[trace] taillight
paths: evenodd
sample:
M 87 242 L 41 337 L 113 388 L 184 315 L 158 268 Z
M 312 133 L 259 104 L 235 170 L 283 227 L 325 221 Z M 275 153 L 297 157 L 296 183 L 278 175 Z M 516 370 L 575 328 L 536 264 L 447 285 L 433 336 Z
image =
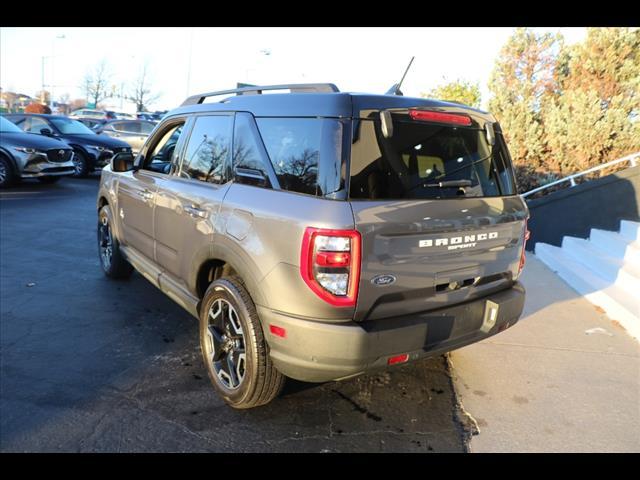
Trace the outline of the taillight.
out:
M 408 361 L 410 355 L 406 354 L 401 354 L 388 358 L 387 363 L 388 365 L 392 365 L 400 363 L 404 363 Z
M 409 110 L 410 119 L 422 121 L 428 121 L 453 124 L 465 126 L 471 126 L 471 119 L 468 115 L 441 112 L 424 110 Z
M 518 274 L 520 274 L 524 266 L 526 261 L 525 248 L 527 240 L 530 238 L 530 232 L 528 229 L 528 219 L 525 219 L 525 229 L 524 229 L 522 250 L 520 260 Z
M 355 306 L 357 298 L 360 270 L 361 235 L 357 230 L 340 230 L 326 229 L 307 227 L 303 236 L 300 267 L 302 276 L 305 282 L 315 294 L 325 301 L 336 306 Z

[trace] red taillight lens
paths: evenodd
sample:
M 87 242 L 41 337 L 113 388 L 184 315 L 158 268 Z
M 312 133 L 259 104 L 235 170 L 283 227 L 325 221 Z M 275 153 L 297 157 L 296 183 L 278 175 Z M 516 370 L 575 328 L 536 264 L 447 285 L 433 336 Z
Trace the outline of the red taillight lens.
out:
M 409 354 L 401 354 L 388 358 L 387 364 L 390 365 L 407 362 L 409 358 Z
M 355 306 L 357 298 L 360 270 L 361 235 L 357 230 L 342 230 L 324 229 L 308 227 L 303 236 L 300 267 L 302 276 L 305 282 L 321 299 L 335 306 Z
M 414 120 L 424 121 L 428 121 L 453 124 L 465 126 L 471 126 L 471 119 L 469 116 L 461 114 L 446 113 L 442 112 L 421 110 L 410 110 L 409 113 L 410 117 Z
M 526 262 L 526 258 L 525 249 L 526 243 L 530 236 L 530 232 L 528 229 L 528 219 L 525 219 L 525 228 L 523 236 L 523 242 L 522 249 L 519 266 L 518 274 L 520 274 L 524 267 Z

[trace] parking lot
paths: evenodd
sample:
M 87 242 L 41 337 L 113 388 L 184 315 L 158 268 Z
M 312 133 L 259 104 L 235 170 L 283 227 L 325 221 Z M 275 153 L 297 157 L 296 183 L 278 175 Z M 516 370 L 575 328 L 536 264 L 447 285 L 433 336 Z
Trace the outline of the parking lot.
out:
M 460 421 L 445 357 L 438 357 L 377 375 L 318 385 L 289 381 L 281 397 L 268 406 L 246 411 L 236 411 L 225 405 L 212 389 L 200 359 L 196 320 L 137 273 L 128 281 L 114 283 L 102 275 L 97 255 L 95 202 L 99 176 L 82 179 L 64 179 L 54 186 L 27 182 L 0 193 L 0 292 L 1 340 L 0 451 L 81 451 L 116 452 L 120 451 L 351 452 L 371 451 L 447 452 L 466 451 L 467 431 Z

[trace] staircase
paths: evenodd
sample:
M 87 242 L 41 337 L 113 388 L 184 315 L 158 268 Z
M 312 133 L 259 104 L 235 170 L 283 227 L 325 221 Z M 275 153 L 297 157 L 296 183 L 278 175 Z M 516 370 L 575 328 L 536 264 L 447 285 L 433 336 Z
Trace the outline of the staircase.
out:
M 553 270 L 574 289 L 594 304 L 604 309 L 610 318 L 619 322 L 631 336 L 640 341 L 640 223 L 622 220 L 620 226 L 620 232 L 613 232 L 591 228 L 590 239 L 584 239 L 564 236 L 562 242 L 562 248 L 539 242 L 535 246 L 535 254 L 544 263 Z

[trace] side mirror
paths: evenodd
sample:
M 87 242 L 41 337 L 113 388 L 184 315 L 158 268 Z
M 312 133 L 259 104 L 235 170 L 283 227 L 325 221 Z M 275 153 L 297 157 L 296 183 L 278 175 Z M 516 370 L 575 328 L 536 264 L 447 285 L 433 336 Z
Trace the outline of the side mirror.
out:
M 134 162 L 135 158 L 132 153 L 126 152 L 118 153 L 112 157 L 110 163 L 112 171 L 117 172 L 123 172 L 130 171 L 134 169 Z
M 53 132 L 48 128 L 43 128 L 40 130 L 40 134 L 48 136 L 52 136 L 53 134 Z
M 235 167 L 234 171 L 236 179 L 239 183 L 262 187 L 266 187 L 270 186 L 270 182 L 268 178 L 259 170 L 239 167 Z

